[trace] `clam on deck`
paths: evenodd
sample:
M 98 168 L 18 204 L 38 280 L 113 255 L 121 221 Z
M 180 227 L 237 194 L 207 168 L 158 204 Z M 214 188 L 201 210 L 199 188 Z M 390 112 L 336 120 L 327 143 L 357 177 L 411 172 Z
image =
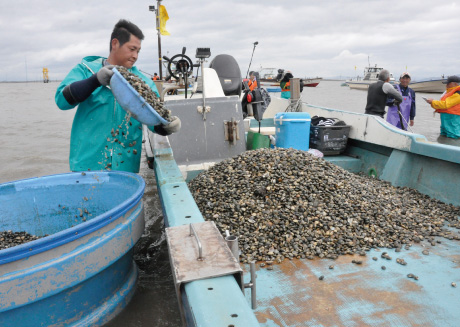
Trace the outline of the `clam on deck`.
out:
M 435 246 L 423 247 L 422 243 L 413 245 L 410 249 L 397 252 L 393 249 L 381 249 L 368 251 L 366 256 L 352 255 L 341 256 L 335 260 L 314 258 L 314 260 L 300 259 L 286 260 L 278 265 L 273 265 L 272 271 L 260 267 L 257 272 L 257 307 L 255 314 L 261 326 L 458 326 L 460 315 L 458 304 L 460 297 L 459 289 L 452 286 L 452 282 L 460 283 L 460 246 L 458 242 L 440 238 L 441 243 Z M 402 258 L 408 263 L 404 266 L 396 263 L 396 258 Z M 380 257 L 383 252 L 388 252 L 392 259 L 388 260 Z M 419 279 L 408 278 L 407 274 L 414 274 Z M 362 261 L 360 265 L 352 263 L 352 259 Z M 428 255 L 421 254 L 424 249 L 430 250 Z M 371 257 L 377 257 L 376 262 Z

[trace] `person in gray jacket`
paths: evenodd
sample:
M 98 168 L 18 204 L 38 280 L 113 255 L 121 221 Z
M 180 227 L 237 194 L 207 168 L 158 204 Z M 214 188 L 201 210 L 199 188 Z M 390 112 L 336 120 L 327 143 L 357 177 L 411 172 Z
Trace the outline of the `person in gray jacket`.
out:
M 395 105 L 402 102 L 403 99 L 401 94 L 389 83 L 390 79 L 390 74 L 388 70 L 384 69 L 380 71 L 380 72 L 378 81 L 368 86 L 367 104 L 365 109 L 365 113 L 367 114 L 379 116 L 383 118 L 385 113 L 385 108 L 388 96 L 391 95 L 395 100 Z

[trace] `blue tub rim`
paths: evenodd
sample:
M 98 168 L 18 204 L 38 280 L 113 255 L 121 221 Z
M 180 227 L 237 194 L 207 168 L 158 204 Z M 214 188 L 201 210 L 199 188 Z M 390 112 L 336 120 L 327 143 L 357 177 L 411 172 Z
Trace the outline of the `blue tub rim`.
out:
M 115 221 L 136 206 L 142 199 L 145 187 L 145 182 L 142 177 L 134 173 L 121 171 L 83 171 L 87 175 L 105 174 L 109 176 L 114 174 L 136 179 L 140 183 L 135 192 L 127 199 L 115 207 L 87 221 L 45 237 L 6 249 L 0 250 L 0 265 L 23 259 L 58 247 L 62 245 L 73 241 L 92 233 Z M 72 172 L 68 173 L 56 174 L 30 178 L 8 182 L 0 184 L 0 188 L 11 184 L 24 183 L 43 178 L 55 179 L 61 176 L 78 175 L 83 176 L 82 172 Z

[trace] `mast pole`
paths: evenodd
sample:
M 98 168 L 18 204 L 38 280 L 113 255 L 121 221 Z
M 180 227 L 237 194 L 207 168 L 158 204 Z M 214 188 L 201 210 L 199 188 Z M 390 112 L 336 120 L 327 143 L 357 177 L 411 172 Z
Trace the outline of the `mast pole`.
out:
M 257 41 L 253 43 L 254 47 L 253 46 L 253 51 L 251 57 L 250 64 L 249 62 L 248 70 L 246 76 L 247 79 L 248 77 L 249 70 L 252 62 L 253 55 L 255 50 L 255 48 L 258 44 L 258 41 Z
M 161 40 L 160 25 L 160 21 L 159 14 L 161 2 L 163 0 L 157 0 L 156 20 L 156 24 L 158 39 L 158 48 L 159 68 L 159 76 L 161 81 L 163 79 L 162 70 L 162 63 L 161 44 Z

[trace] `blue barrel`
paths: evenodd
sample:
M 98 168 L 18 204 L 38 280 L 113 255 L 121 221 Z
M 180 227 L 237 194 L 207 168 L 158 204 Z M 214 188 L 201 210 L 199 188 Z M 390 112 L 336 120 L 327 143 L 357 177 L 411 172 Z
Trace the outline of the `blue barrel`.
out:
M 0 231 L 24 231 L 43 238 L 0 251 L 0 326 L 101 326 L 117 314 L 128 304 L 134 292 L 138 273 L 133 258 L 133 247 L 144 231 L 144 218 L 142 200 L 145 184 L 142 178 L 132 172 L 79 172 L 41 177 L 0 184 Z
M 274 122 L 276 130 L 276 146 L 283 148 L 291 148 L 308 151 L 309 147 L 310 130 L 311 118 L 309 114 L 305 112 L 282 112 L 276 114 L 274 118 Z

